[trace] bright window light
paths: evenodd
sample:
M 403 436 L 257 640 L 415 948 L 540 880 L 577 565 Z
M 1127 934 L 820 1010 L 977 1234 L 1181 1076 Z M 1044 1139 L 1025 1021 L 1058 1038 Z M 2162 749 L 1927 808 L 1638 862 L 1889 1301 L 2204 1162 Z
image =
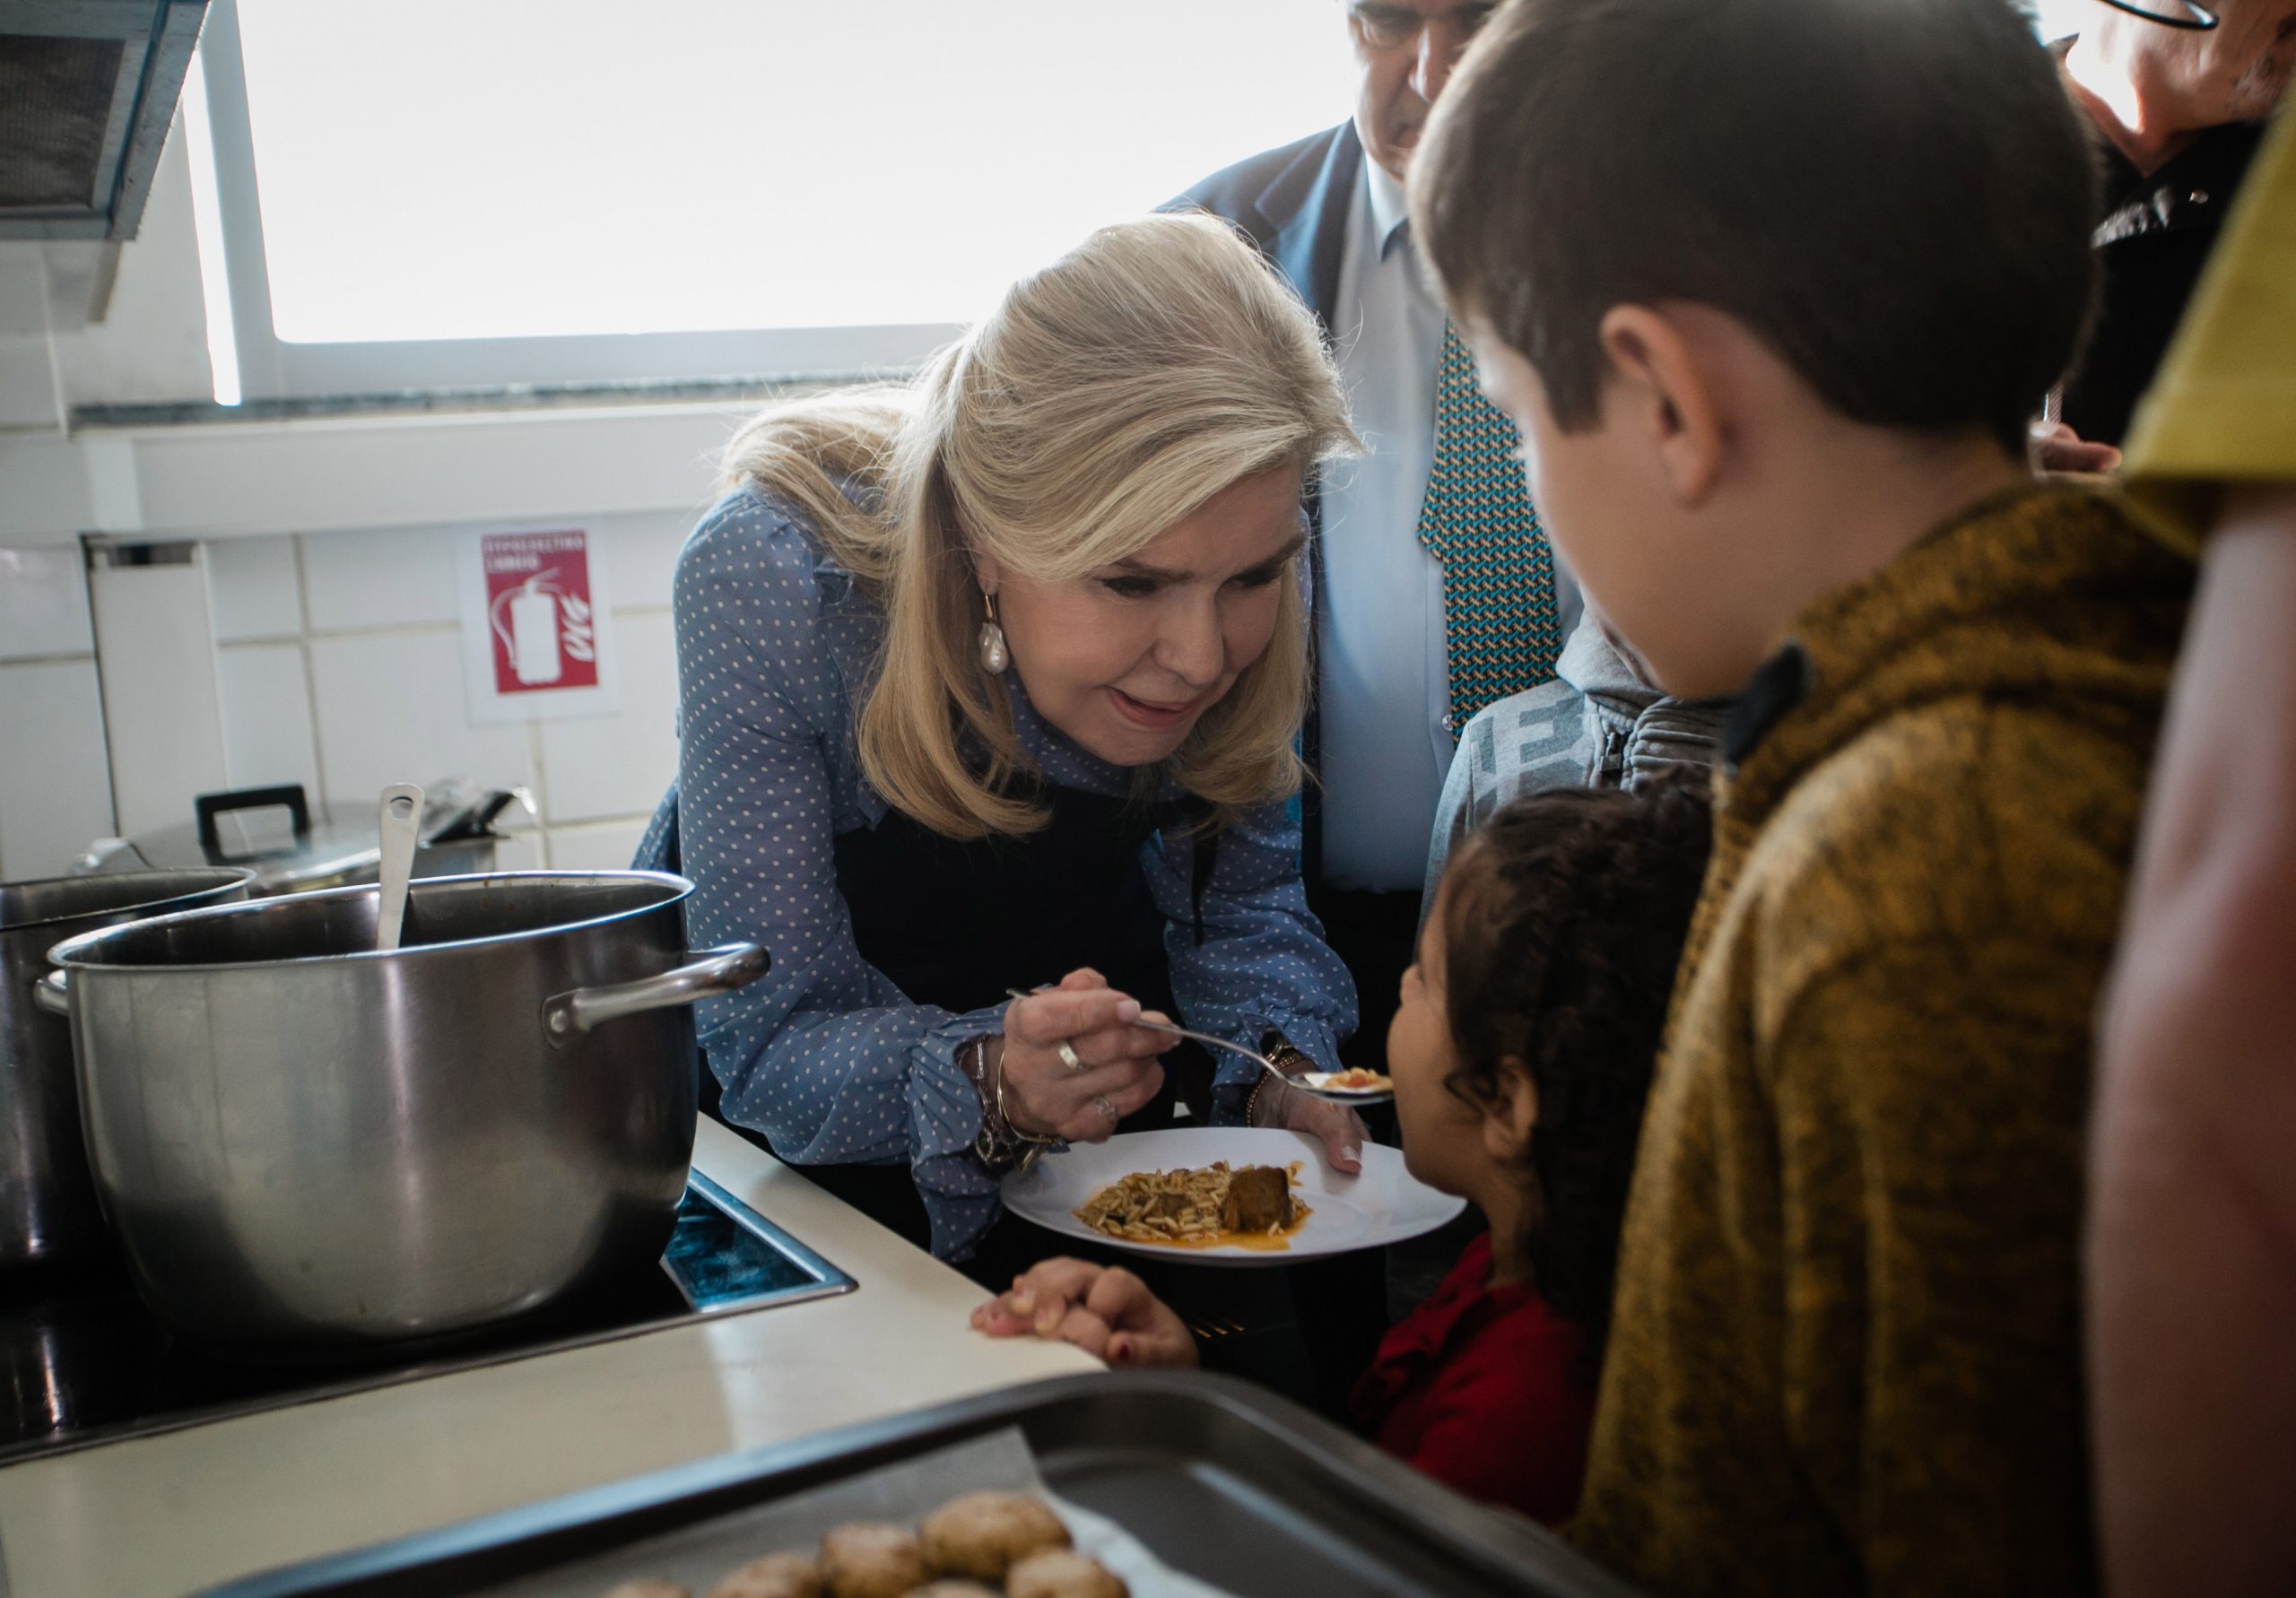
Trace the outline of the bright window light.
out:
M 2094 17 L 2104 13 L 2089 0 L 2028 0 L 2028 7 L 2033 15 L 2036 31 L 2044 41 L 2052 41 L 2080 31 L 2084 23 Z
M 273 320 L 281 342 L 322 343 L 939 324 L 975 317 L 1012 279 L 1056 256 L 1098 223 L 1148 210 L 1219 167 L 1339 122 L 1352 105 L 1342 8 L 1336 0 L 397 0 L 386 9 L 286 0 L 238 0 Z

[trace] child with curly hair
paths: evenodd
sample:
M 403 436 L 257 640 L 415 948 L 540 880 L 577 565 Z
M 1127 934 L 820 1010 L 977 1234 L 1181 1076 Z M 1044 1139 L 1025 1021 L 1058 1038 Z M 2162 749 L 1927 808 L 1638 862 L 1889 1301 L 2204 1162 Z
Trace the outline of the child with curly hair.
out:
M 1705 799 L 1684 787 L 1648 791 L 1548 790 L 1506 805 L 1454 854 L 1423 928 L 1387 1042 L 1405 1165 L 1421 1182 L 1473 1202 L 1490 1223 L 1431 1297 L 1390 1330 L 1352 1394 L 1357 1423 L 1382 1446 L 1464 1493 L 1552 1522 L 1568 1515 L 1578 1498 L 1610 1312 L 1614 1259 L 1643 1105 L 1711 835 Z M 1073 1258 L 1042 1263 L 974 1314 L 973 1325 L 993 1336 L 1032 1334 L 1071 1342 L 1118 1366 L 1194 1366 L 1198 1352 L 1185 1323 L 1129 1272 Z

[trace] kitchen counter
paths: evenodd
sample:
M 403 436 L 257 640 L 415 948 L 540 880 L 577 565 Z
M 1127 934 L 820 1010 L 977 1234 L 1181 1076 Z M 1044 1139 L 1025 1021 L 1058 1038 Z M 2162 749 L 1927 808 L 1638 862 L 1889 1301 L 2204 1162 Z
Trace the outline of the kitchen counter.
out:
M 6 1598 L 176 1595 L 258 1569 L 439 1526 L 704 1457 L 778 1442 L 990 1389 L 1100 1367 L 1066 1345 L 990 1341 L 969 1331 L 966 1316 L 982 1296 L 975 1285 L 707 1119 L 696 1143 L 695 1168 L 853 1275 L 857 1291 L 25 1462 L 0 1471 L 0 1548 Z

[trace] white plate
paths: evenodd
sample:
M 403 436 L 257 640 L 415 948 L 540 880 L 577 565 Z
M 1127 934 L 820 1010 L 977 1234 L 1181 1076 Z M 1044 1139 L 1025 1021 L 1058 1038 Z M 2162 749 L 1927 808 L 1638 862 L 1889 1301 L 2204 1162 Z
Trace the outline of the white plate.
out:
M 1013 1213 L 1061 1234 L 1093 1243 L 1185 1263 L 1276 1266 L 1297 1259 L 1385 1246 L 1433 1230 L 1463 1212 L 1465 1201 L 1434 1191 L 1409 1176 L 1399 1151 L 1381 1145 L 1365 1145 L 1361 1175 L 1344 1175 L 1326 1166 L 1319 1139 L 1279 1129 L 1199 1126 L 1118 1135 L 1100 1144 L 1075 1144 L 1040 1159 L 1030 1172 L 1008 1174 L 1002 1185 L 1003 1202 Z M 1182 1248 L 1118 1239 L 1083 1225 L 1072 1213 L 1102 1188 L 1132 1173 L 1205 1167 L 1222 1159 L 1233 1167 L 1301 1165 L 1294 1188 L 1313 1212 L 1283 1250 L 1248 1249 L 1231 1245 L 1205 1248 Z

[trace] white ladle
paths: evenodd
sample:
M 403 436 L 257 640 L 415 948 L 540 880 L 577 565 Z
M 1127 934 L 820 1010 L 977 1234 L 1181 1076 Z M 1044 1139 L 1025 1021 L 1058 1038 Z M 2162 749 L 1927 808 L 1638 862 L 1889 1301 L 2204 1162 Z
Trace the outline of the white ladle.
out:
M 381 952 L 399 949 L 403 919 L 423 807 L 424 791 L 416 785 L 400 784 L 385 788 L 381 796 L 378 828 L 380 838 L 379 893 L 375 947 Z

